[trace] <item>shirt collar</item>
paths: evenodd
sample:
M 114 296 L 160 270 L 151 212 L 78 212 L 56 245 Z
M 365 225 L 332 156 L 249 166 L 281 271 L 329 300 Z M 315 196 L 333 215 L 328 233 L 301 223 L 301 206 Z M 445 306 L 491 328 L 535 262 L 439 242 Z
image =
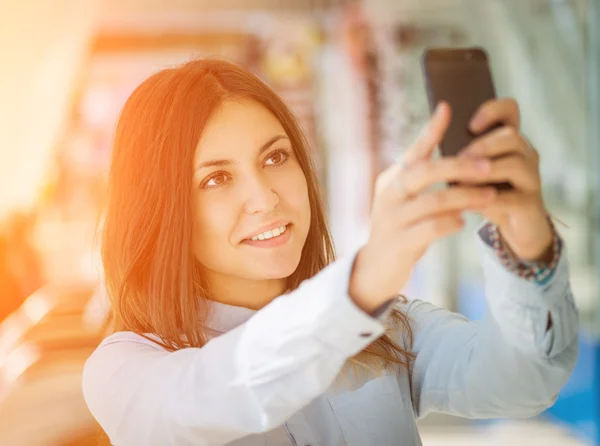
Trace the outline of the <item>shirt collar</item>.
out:
M 211 301 L 211 306 L 207 320 L 204 324 L 206 327 L 219 333 L 225 333 L 239 326 L 244 323 L 257 312 L 256 311 L 248 308 L 226 304 L 214 301 Z

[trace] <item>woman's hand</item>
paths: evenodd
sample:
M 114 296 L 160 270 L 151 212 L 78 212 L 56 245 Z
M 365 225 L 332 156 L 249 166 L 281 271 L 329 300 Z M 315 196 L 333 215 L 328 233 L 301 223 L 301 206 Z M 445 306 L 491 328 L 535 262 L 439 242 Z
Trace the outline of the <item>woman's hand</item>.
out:
M 497 195 L 495 188 L 476 186 L 458 186 L 434 191 L 430 190 L 432 185 L 441 182 L 466 182 L 480 184 L 487 182 L 492 172 L 492 163 L 488 158 L 466 157 L 455 157 L 432 160 L 432 153 L 443 137 L 451 118 L 451 111 L 447 104 L 441 103 L 418 140 L 404 155 L 404 166 L 393 165 L 378 176 L 372 206 L 370 236 L 367 243 L 357 255 L 350 281 L 349 294 L 364 311 L 371 312 L 388 299 L 398 294 L 409 278 L 414 266 L 434 241 L 459 231 L 464 225 L 461 215 L 466 210 L 478 211 L 491 208 Z
M 500 182 L 507 181 L 513 185 L 514 190 L 500 192 L 495 200 L 482 209 L 483 216 L 497 226 L 504 241 L 517 257 L 523 260 L 539 260 L 547 253 L 552 245 L 553 230 L 548 219 L 542 195 L 539 168 L 539 158 L 537 153 L 519 132 L 520 116 L 518 104 L 514 99 L 500 99 L 490 101 L 482 105 L 471 121 L 471 130 L 475 133 L 480 133 L 498 124 L 502 126 L 475 140 L 461 153 L 460 158 L 476 158 L 485 157 L 493 160 L 489 178 L 491 182 Z

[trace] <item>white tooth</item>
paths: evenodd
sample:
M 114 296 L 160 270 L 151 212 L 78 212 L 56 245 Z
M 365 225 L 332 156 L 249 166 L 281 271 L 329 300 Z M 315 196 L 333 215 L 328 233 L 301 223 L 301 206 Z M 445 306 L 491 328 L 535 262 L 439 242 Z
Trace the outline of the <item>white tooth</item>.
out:
M 279 236 L 287 230 L 287 225 L 286 227 L 285 225 L 278 228 L 276 228 L 270 231 L 267 231 L 251 238 L 253 239 L 251 240 L 255 241 L 268 239 Z

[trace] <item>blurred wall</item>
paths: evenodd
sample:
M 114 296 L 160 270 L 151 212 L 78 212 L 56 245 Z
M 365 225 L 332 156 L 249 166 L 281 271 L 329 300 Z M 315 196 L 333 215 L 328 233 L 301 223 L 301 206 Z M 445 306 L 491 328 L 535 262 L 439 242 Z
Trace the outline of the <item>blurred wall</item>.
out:
M 94 28 L 94 22 L 99 0 L 0 0 L 0 219 L 9 211 L 16 208 L 27 208 L 33 204 L 47 168 L 55 145 L 62 131 L 79 69 L 85 59 L 87 46 Z

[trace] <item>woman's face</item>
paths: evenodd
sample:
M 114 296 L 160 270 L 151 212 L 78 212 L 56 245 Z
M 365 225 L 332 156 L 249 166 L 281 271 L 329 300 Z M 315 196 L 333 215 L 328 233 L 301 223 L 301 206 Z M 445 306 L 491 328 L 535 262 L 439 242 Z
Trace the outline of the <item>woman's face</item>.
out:
M 255 101 L 227 101 L 211 118 L 202 135 L 195 152 L 194 167 L 195 226 L 194 241 L 195 256 L 205 269 L 211 290 L 217 293 L 235 293 L 244 290 L 256 289 L 256 282 L 267 282 L 271 289 L 284 286 L 286 280 L 297 268 L 308 232 L 311 216 L 306 179 L 292 149 L 292 145 L 279 121 L 265 108 Z

